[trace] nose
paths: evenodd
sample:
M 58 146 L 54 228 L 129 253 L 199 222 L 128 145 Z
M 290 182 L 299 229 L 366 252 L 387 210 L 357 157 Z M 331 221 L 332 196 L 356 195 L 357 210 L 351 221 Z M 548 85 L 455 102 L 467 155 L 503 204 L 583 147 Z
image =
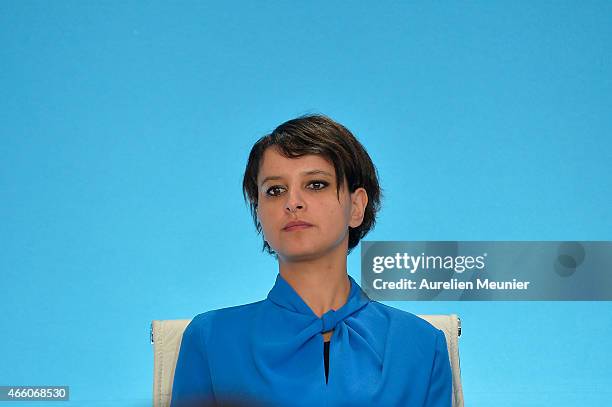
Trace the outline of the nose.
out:
M 290 191 L 287 195 L 287 200 L 285 206 L 286 211 L 292 213 L 305 208 L 305 205 L 299 193 L 294 190 L 293 189 L 294 193 Z

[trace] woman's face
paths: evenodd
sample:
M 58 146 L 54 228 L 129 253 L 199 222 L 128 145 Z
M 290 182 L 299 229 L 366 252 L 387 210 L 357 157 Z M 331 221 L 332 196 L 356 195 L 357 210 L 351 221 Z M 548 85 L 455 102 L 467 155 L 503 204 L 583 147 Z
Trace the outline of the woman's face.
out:
M 265 239 L 276 253 L 281 261 L 295 261 L 315 259 L 341 250 L 345 254 L 348 247 L 348 226 L 356 227 L 361 224 L 367 201 L 367 193 L 362 187 L 350 194 L 345 181 L 338 197 L 335 169 L 326 159 L 317 155 L 307 155 L 297 158 L 287 158 L 278 153 L 275 147 L 265 149 L 258 176 L 258 200 L 257 213 Z

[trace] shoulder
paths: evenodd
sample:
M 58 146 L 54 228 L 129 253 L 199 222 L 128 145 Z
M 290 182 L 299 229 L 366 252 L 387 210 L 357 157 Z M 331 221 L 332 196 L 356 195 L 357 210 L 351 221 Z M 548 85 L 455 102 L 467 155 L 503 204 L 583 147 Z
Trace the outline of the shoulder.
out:
M 245 322 L 251 320 L 259 311 L 263 305 L 264 300 L 252 303 L 213 310 L 198 314 L 193 318 L 187 326 L 185 332 L 187 334 L 194 334 L 199 336 L 206 341 L 211 332 L 218 330 L 227 330 L 238 327 L 243 326 Z
M 371 301 L 369 305 L 375 312 L 384 316 L 388 323 L 389 334 L 401 337 L 427 347 L 434 346 L 444 334 L 438 329 L 432 325 L 427 321 L 412 313 L 380 303 L 376 301 Z

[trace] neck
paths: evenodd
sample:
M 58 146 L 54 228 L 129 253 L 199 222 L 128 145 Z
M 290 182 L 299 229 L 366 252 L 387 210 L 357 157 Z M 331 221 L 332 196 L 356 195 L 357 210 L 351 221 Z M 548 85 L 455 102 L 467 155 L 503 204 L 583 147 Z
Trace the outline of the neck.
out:
M 291 262 L 279 260 L 279 273 L 318 317 L 332 309 L 337 310 L 345 304 L 349 296 L 351 287 L 346 268 L 346 251 L 340 251 L 336 254 L 300 262 Z

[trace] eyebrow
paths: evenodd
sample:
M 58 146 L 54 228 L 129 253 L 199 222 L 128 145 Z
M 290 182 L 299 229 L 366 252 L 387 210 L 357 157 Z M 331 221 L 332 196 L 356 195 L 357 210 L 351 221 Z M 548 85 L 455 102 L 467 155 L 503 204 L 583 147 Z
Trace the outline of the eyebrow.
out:
M 305 171 L 300 174 L 305 176 L 316 175 L 321 175 L 328 176 L 332 178 L 333 178 L 333 175 L 326 171 L 320 170 L 312 170 L 308 171 Z M 272 180 L 280 180 L 284 178 L 281 176 L 267 176 L 269 177 L 265 177 L 261 182 L 260 185 L 262 185 L 266 182 Z

